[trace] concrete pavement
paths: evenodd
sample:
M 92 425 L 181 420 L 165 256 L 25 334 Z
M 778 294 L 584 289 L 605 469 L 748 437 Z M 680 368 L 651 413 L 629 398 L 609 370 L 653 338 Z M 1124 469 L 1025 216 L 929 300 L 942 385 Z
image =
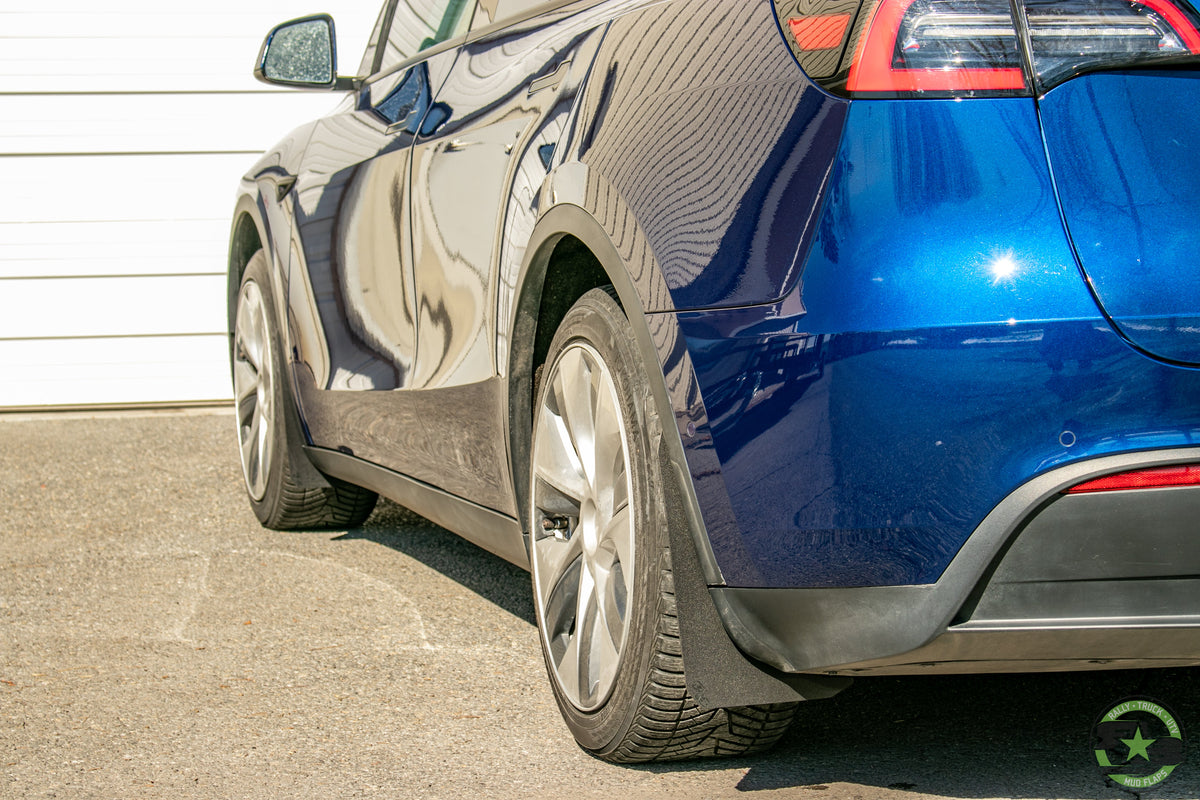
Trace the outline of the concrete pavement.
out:
M 555 708 L 539 655 L 527 574 L 392 504 L 383 504 L 361 529 L 329 533 L 276 533 L 260 528 L 243 498 L 229 413 L 0 416 L 0 797 L 140 798 L 647 797 L 951 798 L 1123 797 L 1100 780 L 1088 747 L 1089 726 L 1105 704 L 1131 694 L 1151 694 L 1174 708 L 1193 741 L 1200 741 L 1200 673 L 1196 669 L 1063 675 L 862 680 L 839 698 L 810 705 L 777 751 L 755 759 L 635 768 L 609 766 L 575 748 Z M 1146 797 L 1200 798 L 1200 758 L 1194 745 L 1176 779 Z

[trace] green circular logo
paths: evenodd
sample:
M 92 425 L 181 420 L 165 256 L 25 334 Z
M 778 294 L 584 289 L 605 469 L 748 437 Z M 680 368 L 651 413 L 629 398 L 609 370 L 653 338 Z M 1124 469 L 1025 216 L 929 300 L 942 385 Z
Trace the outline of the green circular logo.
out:
M 1093 727 L 1092 742 L 1095 758 L 1107 782 L 1132 790 L 1148 789 L 1163 783 L 1184 760 L 1185 746 L 1182 730 L 1177 718 L 1159 702 L 1146 697 L 1135 697 L 1123 700 L 1107 709 Z

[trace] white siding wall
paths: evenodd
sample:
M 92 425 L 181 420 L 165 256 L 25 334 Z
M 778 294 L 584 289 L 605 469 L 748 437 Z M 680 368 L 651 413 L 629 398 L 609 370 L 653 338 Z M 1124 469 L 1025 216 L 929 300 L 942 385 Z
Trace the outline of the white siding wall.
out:
M 334 107 L 338 95 L 274 90 L 255 81 L 250 73 L 261 39 L 273 24 L 322 9 L 307 0 L 211 0 L 193 5 L 149 0 L 39 0 L 0 0 L 0 407 L 203 401 L 230 397 L 224 326 L 224 271 L 231 210 L 237 180 L 261 152 L 291 128 Z M 354 72 L 382 0 L 343 0 L 329 4 L 338 26 L 339 67 L 344 74 Z

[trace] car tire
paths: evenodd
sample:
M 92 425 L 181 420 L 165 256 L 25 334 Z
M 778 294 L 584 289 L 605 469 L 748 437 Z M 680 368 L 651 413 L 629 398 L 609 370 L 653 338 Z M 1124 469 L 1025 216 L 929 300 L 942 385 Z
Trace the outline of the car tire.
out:
M 608 762 L 629 763 L 740 755 L 769 748 L 784 734 L 795 713 L 796 703 L 725 709 L 700 709 L 687 689 L 676 611 L 663 480 L 655 453 L 663 432 L 631 326 L 617 302 L 604 290 L 592 290 L 568 311 L 552 342 L 537 391 L 531 453 L 531 563 L 539 637 L 556 700 L 569 729 L 584 749 Z
M 359 526 L 370 514 L 378 498 L 375 493 L 327 476 L 325 486 L 312 487 L 296 481 L 296 460 L 307 458 L 290 442 L 299 441 L 299 421 L 291 401 L 291 393 L 285 385 L 286 375 L 266 256 L 261 249 L 248 261 L 239 289 L 233 329 L 232 356 L 236 422 L 244 483 L 253 511 L 265 527 L 280 530 L 346 528 Z

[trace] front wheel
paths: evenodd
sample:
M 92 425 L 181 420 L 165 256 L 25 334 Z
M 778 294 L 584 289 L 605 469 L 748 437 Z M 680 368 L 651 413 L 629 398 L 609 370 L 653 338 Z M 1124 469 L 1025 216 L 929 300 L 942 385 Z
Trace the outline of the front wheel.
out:
M 702 711 L 687 691 L 676 614 L 663 483 L 654 450 L 663 433 L 630 324 L 618 304 L 602 289 L 585 294 L 566 315 L 552 342 L 535 406 L 531 470 L 532 575 L 540 640 L 555 696 L 567 725 L 581 746 L 602 759 L 624 763 L 744 754 L 769 748 L 782 736 L 794 715 L 796 703 Z
M 266 257 L 261 249 L 249 261 L 241 281 L 234 318 L 233 343 L 233 380 L 240 455 L 245 486 L 254 512 L 264 527 L 281 530 L 356 527 L 368 517 L 378 497 L 371 491 L 328 477 L 328 485 L 314 488 L 301 485 L 295 478 L 294 461 L 306 457 L 289 443 L 300 438 L 297 431 L 289 431 L 289 426 L 299 426 L 284 385 L 284 364 Z

